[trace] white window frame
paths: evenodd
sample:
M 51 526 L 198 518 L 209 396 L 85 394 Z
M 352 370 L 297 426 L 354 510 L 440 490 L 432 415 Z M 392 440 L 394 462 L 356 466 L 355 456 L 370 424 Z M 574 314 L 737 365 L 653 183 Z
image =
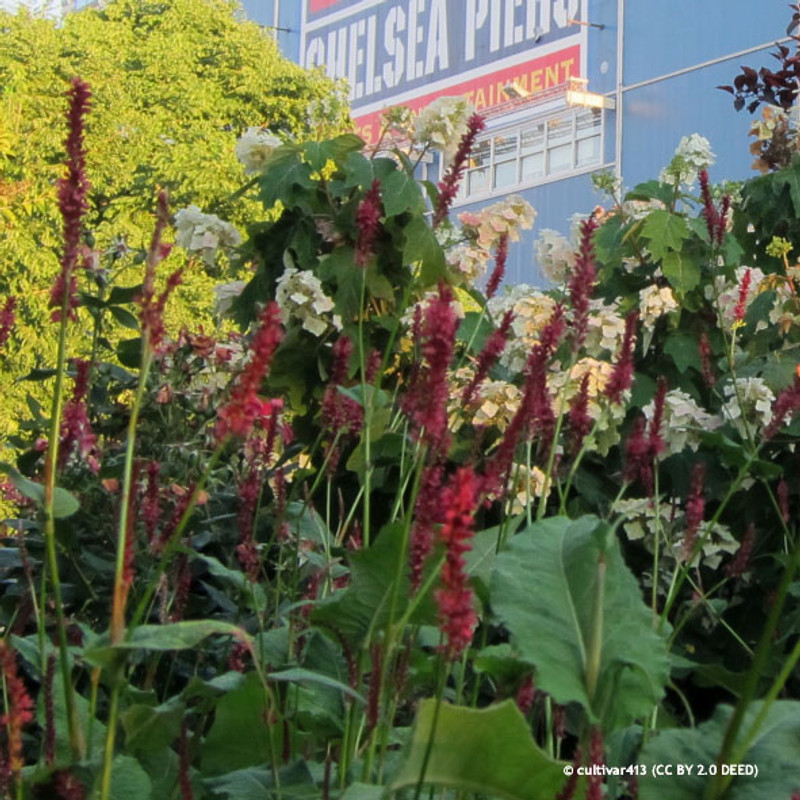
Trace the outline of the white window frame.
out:
M 465 205 L 484 199 L 594 171 L 604 166 L 606 120 L 604 110 L 579 107 L 563 107 L 555 111 L 521 121 L 517 121 L 512 125 L 500 126 L 485 133 L 478 139 L 473 153 L 486 142 L 490 143 L 488 162 L 478 167 L 467 167 L 455 205 Z M 550 147 L 552 122 L 569 118 L 572 132 L 559 145 L 571 144 L 571 160 L 569 166 L 554 171 L 549 168 L 550 155 L 554 148 Z M 541 149 L 522 154 L 521 149 L 521 134 L 534 128 L 542 125 L 542 136 Z M 581 165 L 578 161 L 578 143 L 594 138 L 600 140 L 596 158 Z M 522 177 L 523 157 L 541 153 L 543 173 L 527 178 Z M 502 185 L 495 185 L 496 168 L 500 164 L 506 164 L 514 160 L 516 171 L 515 180 Z M 515 156 L 510 159 L 497 160 L 496 151 L 499 140 L 516 138 Z M 486 188 L 470 192 L 470 180 L 481 169 L 488 170 L 489 182 Z M 592 126 L 581 136 L 578 127 L 578 119 L 588 115 L 594 116 L 598 122 L 596 126 Z

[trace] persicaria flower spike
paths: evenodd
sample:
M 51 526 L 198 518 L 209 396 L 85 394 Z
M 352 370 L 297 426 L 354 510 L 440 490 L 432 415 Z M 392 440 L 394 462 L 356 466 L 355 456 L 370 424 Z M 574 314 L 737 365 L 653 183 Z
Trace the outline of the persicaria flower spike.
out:
M 75 382 L 71 398 L 64 406 L 60 436 L 60 445 L 58 457 L 59 468 L 63 469 L 71 455 L 75 455 L 86 463 L 93 472 L 97 473 L 100 469 L 99 452 L 97 445 L 97 438 L 92 429 L 86 406 L 90 368 L 90 361 L 77 359 L 72 362 L 75 369 Z
M 688 560 L 693 554 L 697 538 L 697 534 L 703 521 L 705 506 L 705 467 L 701 462 L 697 462 L 692 469 L 690 484 L 690 490 L 685 509 L 686 527 L 684 535 L 682 552 L 684 560 Z
M 667 390 L 667 384 L 666 380 L 663 376 L 658 379 L 656 394 L 654 399 L 653 414 L 650 423 L 648 433 L 648 444 L 652 458 L 656 458 L 665 448 L 662 432 L 663 418 L 664 408 Z
M 764 430 L 764 438 L 771 439 L 784 423 L 788 417 L 793 416 L 800 408 L 800 375 L 795 375 L 792 385 L 782 390 L 775 400 L 772 405 L 772 418 L 770 422 Z
M 445 638 L 444 651 L 449 659 L 456 660 L 470 643 L 477 620 L 472 601 L 472 593 L 469 586 L 464 553 L 471 549 L 475 508 L 478 500 L 480 482 L 472 469 L 467 467 L 458 470 L 447 485 L 441 495 L 441 504 L 444 509 L 444 520 L 440 533 L 440 538 L 445 548 L 445 560 L 441 572 L 441 587 L 436 591 L 435 596 L 439 611 L 440 628 Z
M 228 402 L 219 410 L 215 431 L 217 440 L 221 441 L 227 436 L 246 437 L 252 428 L 255 420 L 271 411 L 271 404 L 258 398 L 258 392 L 264 379 L 268 373 L 272 359 L 283 337 L 279 306 L 273 301 L 266 306 L 260 316 L 258 329 L 251 343 L 251 358 L 234 382 Z
M 4 347 L 9 338 L 15 322 L 15 312 L 17 304 L 16 296 L 8 296 L 0 310 L 0 348 Z
M 727 576 L 733 578 L 740 577 L 746 572 L 749 567 L 755 543 L 756 533 L 755 525 L 751 523 L 748 528 L 732 561 L 729 562 L 725 570 Z
M 467 123 L 467 129 L 462 137 L 453 160 L 438 187 L 439 193 L 431 226 L 435 228 L 447 217 L 450 208 L 458 192 L 459 185 L 465 171 L 469 155 L 473 148 L 478 135 L 485 127 L 484 119 L 478 114 L 472 114 Z
M 605 388 L 605 393 L 611 402 L 617 404 L 622 403 L 622 396 L 630 387 L 633 380 L 635 337 L 638 318 L 638 312 L 632 311 L 626 318 L 623 338 L 618 357 L 611 376 Z
M 713 388 L 716 381 L 711 361 L 712 354 L 712 350 L 710 342 L 705 332 L 701 334 L 698 346 L 701 364 L 701 371 L 705 385 L 709 388 Z
M 508 251 L 508 233 L 502 233 L 498 240 L 495 256 L 495 266 L 487 282 L 485 293 L 487 300 L 492 299 L 495 295 L 505 274 Z
M 593 292 L 596 276 L 596 271 L 594 261 L 594 248 L 592 238 L 598 226 L 597 220 L 592 216 L 582 222 L 580 228 L 581 235 L 579 249 L 568 285 L 570 301 L 573 310 L 572 329 L 572 348 L 574 354 L 584 343 L 588 329 L 590 299 Z
M 589 395 L 588 391 L 590 375 L 587 371 L 582 377 L 578 392 L 571 400 L 567 418 L 571 451 L 576 454 L 580 449 L 585 438 L 591 430 L 593 423 L 592 419 L 588 412 Z
M 67 113 L 68 135 L 65 144 L 67 155 L 66 161 L 67 173 L 58 183 L 58 201 L 63 223 L 64 250 L 62 255 L 60 272 L 51 290 L 49 306 L 54 309 L 52 316 L 53 321 L 60 321 L 64 313 L 69 320 L 77 319 L 76 310 L 78 303 L 75 270 L 78 265 L 83 218 L 88 208 L 87 198 L 89 185 L 85 170 L 84 127 L 85 118 L 90 108 L 91 93 L 88 84 L 75 77 L 67 94 L 69 101 Z
M 494 330 L 487 340 L 478 357 L 474 375 L 463 391 L 461 399 L 462 405 L 467 406 L 473 401 L 478 387 L 483 381 L 502 353 L 509 336 L 511 324 L 514 318 L 513 310 L 508 309 L 504 315 L 498 328 Z
M 23 727 L 33 721 L 33 703 L 22 680 L 18 675 L 15 652 L 4 639 L 0 639 L 0 665 L 5 683 L 7 700 L 5 713 L 0 716 L 0 726 L 5 727 L 6 731 L 8 758 L 8 767 L 13 777 L 17 778 L 24 765 L 22 734 Z
M 374 246 L 380 227 L 381 206 L 380 183 L 376 178 L 366 193 L 364 198 L 359 204 L 356 214 L 356 220 L 358 235 L 355 252 L 355 265 L 361 268 L 365 268 L 374 253 Z
M 744 321 L 747 301 L 749 291 L 751 282 L 751 269 L 747 268 L 744 273 L 739 288 L 739 293 L 737 303 L 734 310 L 734 321 L 740 323 Z

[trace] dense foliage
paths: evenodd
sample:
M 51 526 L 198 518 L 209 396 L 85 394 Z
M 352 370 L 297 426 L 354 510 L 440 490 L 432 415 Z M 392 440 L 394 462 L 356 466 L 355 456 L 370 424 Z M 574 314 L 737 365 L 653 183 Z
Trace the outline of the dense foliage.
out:
M 260 211 L 240 252 L 254 266 L 248 282 L 218 286 L 218 296 L 242 333 L 185 330 L 169 337 L 164 310 L 180 290 L 164 245 L 170 217 L 166 194 L 160 194 L 141 274 L 107 298 L 74 292 L 89 199 L 83 137 L 90 90 L 77 80 L 71 86 L 66 176 L 57 185 L 64 230 L 60 274 L 49 292 L 58 351 L 53 370 L 35 374 L 53 398 L 49 409 L 31 401 L 5 491 L 17 509 L 0 550 L 3 689 L 0 791 L 13 798 L 262 798 L 502 797 L 523 800 L 794 797 L 797 793 L 798 682 L 798 441 L 800 309 L 793 209 L 773 201 L 783 191 L 794 202 L 798 165 L 747 183 L 736 198 L 709 185 L 710 147 L 700 136 L 687 137 L 660 177 L 623 194 L 613 177 L 597 176 L 609 206 L 577 222 L 574 242 L 544 230 L 537 246 L 554 288 L 499 288 L 509 245 L 535 213 L 519 196 L 449 219 L 461 172 L 483 122 L 459 101 L 443 100 L 414 119 L 393 111 L 378 155 L 351 134 L 304 143 L 246 136 L 238 154 L 255 172 Z M 80 328 L 79 306 L 118 308 L 137 335 L 116 347 L 116 358 L 67 359 L 69 332 Z M 432 145 L 453 154 L 437 186 L 417 182 L 414 168 Z M 188 246 L 212 223 L 194 210 L 176 217 L 176 239 Z M 15 311 L 11 298 L 0 311 L 0 341 L 7 346 Z
M 15 16 L 0 13 L 0 265 L 2 291 L 19 297 L 18 324 L 5 363 L 16 377 L 55 359 L 54 342 L 42 334 L 49 314 L 43 289 L 57 274 L 61 233 L 54 185 L 61 172 L 63 93 L 70 77 L 81 74 L 93 87 L 95 109 L 86 135 L 91 186 L 83 259 L 88 269 L 80 275 L 81 289 L 94 294 L 99 285 L 131 285 L 140 266 L 140 253 L 147 245 L 157 188 L 169 190 L 174 207 L 194 205 L 241 227 L 253 216 L 254 204 L 239 193 L 244 173 L 234 154 L 237 138 L 251 126 L 268 125 L 276 134 L 302 136 L 338 129 L 347 113 L 331 81 L 304 71 L 281 56 L 270 33 L 243 19 L 237 5 L 226 0 L 168 0 L 156 3 L 122 0 L 67 16 L 59 26 L 23 12 Z M 228 263 L 198 262 L 184 274 L 184 290 L 171 312 L 173 321 L 210 320 L 213 284 L 229 271 Z M 105 313 L 104 334 L 114 342 L 127 317 Z M 17 409 L 24 406 L 18 388 L 7 384 L 3 389 Z M 74 354 L 88 356 L 93 341 L 73 339 Z M 10 430 L 8 415 L 0 415 L 3 432 Z

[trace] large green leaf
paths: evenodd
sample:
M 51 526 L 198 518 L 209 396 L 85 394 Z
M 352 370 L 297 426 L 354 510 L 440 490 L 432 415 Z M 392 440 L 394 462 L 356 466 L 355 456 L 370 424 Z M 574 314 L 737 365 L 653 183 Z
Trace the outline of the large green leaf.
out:
M 45 504 L 45 488 L 43 484 L 30 480 L 17 471 L 14 467 L 4 463 L 0 463 L 0 469 L 8 473 L 9 479 L 16 490 L 26 497 L 33 500 L 43 508 Z M 54 487 L 52 505 L 54 518 L 66 518 L 77 512 L 80 507 L 79 501 L 69 492 L 61 487 Z
M 238 687 L 223 697 L 217 705 L 213 724 L 203 744 L 202 751 L 203 773 L 207 775 L 221 775 L 232 771 L 269 763 L 274 752 L 280 752 L 280 733 L 276 726 L 270 726 L 268 722 L 269 709 L 264 689 L 256 673 L 249 673 Z
M 444 704 L 440 707 L 438 719 L 434 727 L 435 700 L 424 700 L 420 707 L 408 755 L 389 788 L 394 791 L 417 784 L 431 737 L 433 739 L 424 779 L 425 783 L 511 800 L 551 800 L 564 784 L 564 764 L 552 760 L 533 742 L 528 724 L 515 704 L 511 700 L 483 709 L 475 709 Z
M 561 704 L 578 702 L 609 731 L 648 714 L 661 697 L 669 672 L 665 639 L 654 632 L 651 613 L 643 602 L 636 579 L 624 563 L 616 536 L 607 524 L 590 515 L 574 521 L 559 516 L 536 523 L 517 535 L 497 558 L 491 588 L 491 605 L 500 621 L 508 628 L 522 658 L 536 665 L 536 684 Z M 599 654 L 596 688 L 593 692 L 590 676 L 592 652 Z
M 241 628 L 226 622 L 211 620 L 196 620 L 179 622 L 167 625 L 142 625 L 137 627 L 126 640 L 114 645 L 102 643 L 104 638 L 107 642 L 107 637 L 101 637 L 99 644 L 86 650 L 84 654 L 85 660 L 97 666 L 107 666 L 119 652 L 130 650 L 140 650 L 165 651 L 191 649 L 210 635 L 231 635 L 238 639 L 249 638 Z
M 112 772 L 110 794 L 112 800 L 150 800 L 152 790 L 152 781 L 140 764 L 132 757 L 120 754 L 114 758 L 112 765 Z
M 665 276 L 673 288 L 680 292 L 686 292 L 695 288 L 701 280 L 700 264 L 686 253 L 672 251 L 664 254 L 662 262 L 662 269 Z
M 397 170 L 387 175 L 382 181 L 381 194 L 385 215 L 389 217 L 397 215 L 406 211 L 414 211 L 423 209 L 423 201 L 419 185 L 415 179 L 404 171 Z
M 405 242 L 403 253 L 403 259 L 406 264 L 411 264 L 418 261 L 422 264 L 420 276 L 424 286 L 429 286 L 436 283 L 445 276 L 445 263 L 444 252 L 433 231 L 423 217 L 416 217 L 404 228 Z
M 688 226 L 683 217 L 669 211 L 659 209 L 650 213 L 645 220 L 642 230 L 642 236 L 649 240 L 648 248 L 655 259 L 661 259 L 670 251 L 679 251 L 683 242 L 690 234 Z
M 709 777 L 708 772 L 715 764 L 732 711 L 731 706 L 719 706 L 712 718 L 695 729 L 679 729 L 663 731 L 650 741 L 639 759 L 647 768 L 647 775 L 639 779 L 639 800 L 695 800 L 703 797 Z M 741 775 L 735 776 L 725 796 L 726 800 L 764 800 L 768 798 L 790 798 L 800 787 L 800 774 L 798 770 L 798 757 L 800 753 L 800 701 L 779 701 L 772 706 L 757 736 L 741 760 L 742 765 L 752 765 L 758 768 L 758 774 Z M 742 730 L 747 731 L 762 707 L 757 702 L 745 713 Z M 653 774 L 653 767 L 659 764 L 673 764 L 673 776 L 660 777 Z M 694 766 L 691 775 L 677 775 L 677 764 Z

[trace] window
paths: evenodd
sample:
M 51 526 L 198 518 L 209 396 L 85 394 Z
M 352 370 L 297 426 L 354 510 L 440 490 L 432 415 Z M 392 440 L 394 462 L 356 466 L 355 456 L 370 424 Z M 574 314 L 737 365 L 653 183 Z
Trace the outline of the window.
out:
M 532 184 L 548 178 L 602 163 L 603 111 L 596 109 L 570 109 L 554 116 L 523 124 L 515 129 L 496 133 L 479 141 L 471 153 L 465 179 L 462 184 L 459 196 L 461 200 L 521 185 Z

